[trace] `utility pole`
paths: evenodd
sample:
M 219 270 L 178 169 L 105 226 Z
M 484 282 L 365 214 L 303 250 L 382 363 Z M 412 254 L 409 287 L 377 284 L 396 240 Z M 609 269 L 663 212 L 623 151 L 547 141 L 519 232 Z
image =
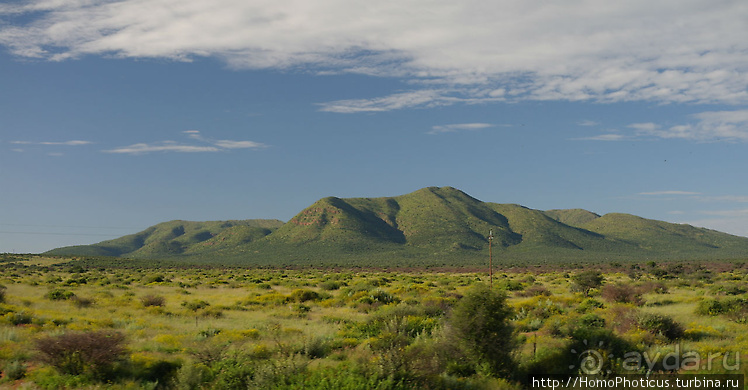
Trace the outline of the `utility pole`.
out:
M 489 245 L 489 271 L 490 289 L 492 290 L 492 260 L 492 243 L 494 236 L 491 228 L 489 231 L 488 239 Z

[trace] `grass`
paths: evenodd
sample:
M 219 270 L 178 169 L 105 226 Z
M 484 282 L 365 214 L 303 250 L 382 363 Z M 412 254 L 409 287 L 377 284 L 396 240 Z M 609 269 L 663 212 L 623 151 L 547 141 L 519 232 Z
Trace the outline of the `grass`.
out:
M 446 343 L 451 310 L 472 286 L 489 282 L 486 273 L 461 269 L 451 273 L 437 270 L 378 270 L 370 268 L 298 269 L 227 267 L 190 267 L 156 264 L 78 260 L 59 262 L 22 255 L 5 264 L 0 283 L 6 287 L 6 302 L 0 305 L 0 367 L 8 367 L 16 378 L 0 378 L 0 387 L 57 388 L 134 388 L 191 386 L 216 387 L 236 376 L 257 387 L 281 386 L 277 374 L 308 386 L 337 378 L 355 383 L 385 383 L 386 377 L 394 380 L 388 388 L 454 388 L 456 382 L 482 389 L 502 384 L 515 388 L 522 386 L 523 376 L 540 367 L 568 367 L 569 348 L 581 326 L 601 327 L 641 351 L 664 354 L 676 348 L 706 354 L 748 351 L 748 324 L 735 322 L 730 316 L 698 316 L 695 309 L 701 300 L 724 297 L 721 288 L 748 281 L 748 269 L 743 263 L 637 264 L 641 272 L 630 277 L 631 264 L 601 267 L 606 284 L 622 284 L 635 288 L 659 282 L 667 293 L 646 292 L 640 306 L 605 301 L 595 289 L 589 299 L 571 291 L 572 276 L 587 267 L 553 265 L 511 268 L 499 266 L 495 271 L 494 289 L 505 290 L 518 345 L 515 374 L 499 379 L 482 376 L 480 372 L 443 363 L 456 355 Z M 126 336 L 127 352 L 107 378 L 63 375 L 37 357 L 33 343 L 41 337 L 101 330 L 120 332 Z M 624 313 L 651 313 L 670 317 L 685 330 L 683 338 L 671 340 L 638 327 Z M 79 306 L 72 300 L 50 300 L 47 293 L 58 288 L 92 301 L 90 306 Z M 162 306 L 144 306 L 142 297 L 163 297 Z M 674 270 L 676 265 L 684 267 L 682 273 L 661 278 L 659 270 Z M 251 378 L 231 370 L 241 366 L 255 371 Z M 191 310 L 184 302 L 205 302 L 209 305 Z M 550 294 L 534 296 L 525 293 L 541 287 Z M 398 349 L 387 348 L 389 340 L 397 340 Z

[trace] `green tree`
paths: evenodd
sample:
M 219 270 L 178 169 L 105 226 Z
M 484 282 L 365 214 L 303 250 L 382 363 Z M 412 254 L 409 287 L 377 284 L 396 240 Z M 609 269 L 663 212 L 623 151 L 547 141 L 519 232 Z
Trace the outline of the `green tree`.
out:
M 449 324 L 460 346 L 468 357 L 469 356 L 478 369 L 487 368 L 490 374 L 497 376 L 508 376 L 516 365 L 512 355 L 516 347 L 516 341 L 514 337 L 514 330 L 509 321 L 512 312 L 506 303 L 506 293 L 490 289 L 484 285 L 478 285 L 471 290 L 460 300 L 451 313 Z
M 584 271 L 574 275 L 571 279 L 573 283 L 572 290 L 575 291 L 582 292 L 585 296 L 589 296 L 590 290 L 601 287 L 604 278 L 600 271 L 592 270 L 588 271 Z

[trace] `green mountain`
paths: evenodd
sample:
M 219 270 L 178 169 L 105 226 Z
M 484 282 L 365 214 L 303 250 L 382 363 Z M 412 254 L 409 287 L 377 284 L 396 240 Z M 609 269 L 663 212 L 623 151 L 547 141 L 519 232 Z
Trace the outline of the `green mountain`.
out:
M 544 211 L 544 214 L 557 221 L 570 226 L 579 227 L 584 224 L 601 217 L 597 214 L 583 209 L 561 209 L 559 210 L 550 210 Z
M 161 223 L 134 234 L 90 245 L 71 246 L 54 249 L 46 253 L 50 255 L 109 256 L 116 256 L 140 258 L 155 258 L 179 255 L 191 255 L 200 254 L 227 247 L 231 247 L 248 243 L 263 238 L 284 224 L 281 220 L 248 220 L 197 222 L 177 220 Z
M 626 214 L 608 214 L 603 216 L 581 209 L 540 211 L 517 205 L 482 202 L 452 187 L 429 187 L 402 196 L 375 198 L 324 198 L 303 210 L 286 223 L 275 220 L 204 222 L 173 221 L 160 224 L 136 234 L 92 245 L 60 248 L 47 253 L 55 255 L 100 255 L 136 258 L 260 265 L 387 265 L 391 266 L 464 265 L 484 264 L 487 256 L 489 230 L 493 231 L 496 262 L 618 261 L 652 259 L 724 259 L 748 257 L 748 239 L 701 228 L 646 219 Z

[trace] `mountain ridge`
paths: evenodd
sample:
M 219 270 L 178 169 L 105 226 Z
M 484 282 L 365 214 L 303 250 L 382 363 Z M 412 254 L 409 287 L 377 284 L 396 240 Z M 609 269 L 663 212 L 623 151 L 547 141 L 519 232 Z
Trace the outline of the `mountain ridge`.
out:
M 170 221 L 155 225 L 137 233 L 91 245 L 58 248 L 45 253 L 51 255 L 111 256 L 150 259 L 170 259 L 199 262 L 226 262 L 251 265 L 326 264 L 358 264 L 372 262 L 435 264 L 478 264 L 484 261 L 488 247 L 487 232 L 493 231 L 495 252 L 502 260 L 538 262 L 559 261 L 598 261 L 656 259 L 748 258 L 748 238 L 691 226 L 648 219 L 628 214 L 614 213 L 600 215 L 583 209 L 553 210 L 536 210 L 520 205 L 483 202 L 453 187 L 426 187 L 405 195 L 373 198 L 322 198 L 298 213 L 286 223 L 276 220 L 213 221 L 204 222 Z

